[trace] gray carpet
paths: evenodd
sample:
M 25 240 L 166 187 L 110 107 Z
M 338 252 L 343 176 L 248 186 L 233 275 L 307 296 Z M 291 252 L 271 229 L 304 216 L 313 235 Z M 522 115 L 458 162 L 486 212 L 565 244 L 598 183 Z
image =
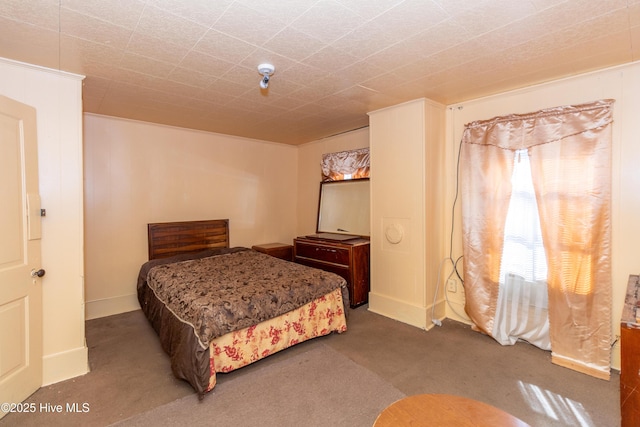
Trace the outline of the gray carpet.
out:
M 310 349 L 287 360 L 281 360 L 274 364 L 262 366 L 250 375 L 241 376 L 218 384 L 212 393 L 201 402 L 193 394 L 153 410 L 114 424 L 118 426 L 161 426 L 188 425 L 240 426 L 347 426 L 352 427 L 371 426 L 380 412 L 388 405 L 406 396 L 372 372 L 360 366 L 326 345 L 315 343 Z
M 26 403 L 64 405 L 71 403 L 88 403 L 91 411 L 84 413 L 48 413 L 40 410 L 35 413 L 13 413 L 0 420 L 0 426 L 62 426 L 101 427 L 124 421 L 131 425 L 188 424 L 212 425 L 211 419 L 200 413 L 216 408 L 221 427 L 229 419 L 236 425 L 250 408 L 265 408 L 256 426 L 278 418 L 278 425 L 286 425 L 292 417 L 305 420 L 304 426 L 317 421 L 315 399 L 322 398 L 333 418 L 348 412 L 354 414 L 354 421 L 369 426 L 380 411 L 374 406 L 361 407 L 377 397 L 378 390 L 395 390 L 408 396 L 425 393 L 445 393 L 475 399 L 502 409 L 535 427 L 609 427 L 620 425 L 619 374 L 613 371 L 610 381 L 604 381 L 551 364 L 549 353 L 524 343 L 504 346 L 458 322 L 445 320 L 441 327 L 425 331 L 370 312 L 364 306 L 349 312 L 348 331 L 304 342 L 239 370 L 219 375 L 217 388 L 200 403 L 189 384 L 173 377 L 168 357 L 162 350 L 157 336 L 140 310 L 88 321 L 86 331 L 91 370 L 88 374 L 42 388 L 27 399 Z M 301 369 L 299 365 L 323 362 L 310 356 L 322 353 L 331 357 L 330 377 L 325 377 L 326 370 Z M 347 385 L 339 399 L 330 400 L 322 391 L 336 380 Z M 296 383 L 301 388 L 291 397 L 279 398 L 286 391 L 283 383 Z M 363 376 L 383 383 L 372 387 L 352 379 Z M 171 423 L 181 417 L 173 415 L 179 411 L 194 417 Z M 278 375 L 286 365 L 288 373 Z

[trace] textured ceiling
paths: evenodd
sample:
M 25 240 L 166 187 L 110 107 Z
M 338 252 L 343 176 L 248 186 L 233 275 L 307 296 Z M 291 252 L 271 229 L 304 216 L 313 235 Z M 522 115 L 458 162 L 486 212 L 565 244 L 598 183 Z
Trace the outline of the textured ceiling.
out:
M 640 59 L 640 0 L 176 0 L 0 0 L 0 53 L 2 57 L 84 75 L 83 111 L 297 145 L 368 125 L 367 112 L 421 97 L 448 104 Z M 274 63 L 276 70 L 266 91 L 259 89 L 258 63 Z

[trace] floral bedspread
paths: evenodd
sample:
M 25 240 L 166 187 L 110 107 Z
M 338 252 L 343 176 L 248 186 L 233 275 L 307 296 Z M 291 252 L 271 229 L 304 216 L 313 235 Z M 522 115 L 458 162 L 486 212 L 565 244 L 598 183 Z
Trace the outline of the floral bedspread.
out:
M 332 292 L 313 301 L 297 309 L 280 316 L 250 327 L 235 331 L 212 340 L 210 347 L 210 377 L 207 391 L 213 389 L 216 384 L 216 372 L 229 372 L 247 365 L 282 350 L 304 341 L 334 332 L 341 333 L 347 330 L 346 320 L 341 290 L 337 289 Z
M 266 320 L 285 314 L 337 289 L 342 289 L 342 293 L 348 298 L 346 291 L 346 281 L 338 275 L 286 261 L 248 249 L 215 256 L 155 266 L 147 274 L 147 284 L 159 300 L 163 302 L 174 315 L 192 326 L 203 348 L 208 347 L 212 340 L 225 334 L 255 325 Z

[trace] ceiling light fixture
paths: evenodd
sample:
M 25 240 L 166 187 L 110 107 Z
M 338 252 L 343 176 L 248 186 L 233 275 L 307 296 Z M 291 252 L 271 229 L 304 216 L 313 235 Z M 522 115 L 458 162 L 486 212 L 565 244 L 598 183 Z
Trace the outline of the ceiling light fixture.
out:
M 259 73 L 263 75 L 263 77 L 260 82 L 260 88 L 263 89 L 267 89 L 269 83 L 270 77 L 275 71 L 275 67 L 271 64 L 266 63 L 258 65 L 258 69 Z

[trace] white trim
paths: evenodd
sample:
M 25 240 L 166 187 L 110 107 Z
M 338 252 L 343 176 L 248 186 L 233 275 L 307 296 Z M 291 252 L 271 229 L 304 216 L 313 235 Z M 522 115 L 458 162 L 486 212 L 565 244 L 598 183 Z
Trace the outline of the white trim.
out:
M 403 301 L 386 296 L 370 292 L 368 308 L 370 311 L 422 329 L 427 329 L 426 320 L 428 317 L 430 320 L 430 308 L 411 305 Z M 429 322 L 429 328 L 433 325 Z
M 47 72 L 55 74 L 59 76 L 69 77 L 78 80 L 83 80 L 86 76 L 60 70 L 18 61 L 9 59 L 8 58 L 0 57 L 0 63 L 6 63 L 6 64 L 35 70 Z
M 136 294 L 130 294 L 121 296 L 91 301 L 87 301 L 85 304 L 85 319 L 89 320 L 127 312 L 139 310 L 140 306 Z
M 44 356 L 42 361 L 43 367 L 43 386 L 49 385 L 85 374 L 89 372 L 88 359 L 88 348 L 86 346 L 54 354 Z

